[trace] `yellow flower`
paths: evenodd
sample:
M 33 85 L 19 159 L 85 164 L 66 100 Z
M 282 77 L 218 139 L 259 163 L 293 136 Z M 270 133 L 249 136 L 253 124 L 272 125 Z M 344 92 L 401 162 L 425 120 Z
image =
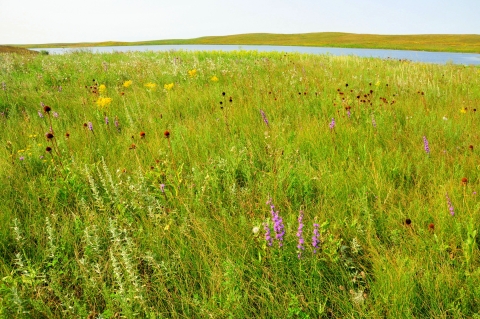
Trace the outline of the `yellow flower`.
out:
M 131 80 L 127 80 L 129 81 L 125 81 L 123 84 L 123 87 L 128 88 L 132 83 L 132 81 Z
M 379 81 L 377 81 L 375 85 L 378 87 L 379 86 L 381 82 Z
M 189 70 L 188 73 L 191 78 L 195 77 L 197 74 L 197 70 L 195 69 L 191 70 Z
M 212 82 L 217 82 L 219 79 L 215 76 L 214 75 L 211 79 Z
M 149 82 L 150 83 L 145 83 L 147 84 L 143 85 L 149 89 L 155 90 L 154 89 L 156 88 L 157 84 Z
M 107 89 L 105 85 L 103 84 L 101 84 L 98 89 L 100 93 L 104 93 L 106 90 Z
M 165 84 L 164 87 L 164 89 L 169 90 L 171 90 L 173 88 L 174 84 L 175 83 L 168 83 L 170 84 Z
M 96 104 L 100 107 L 105 107 L 109 105 L 111 103 L 112 99 L 113 98 L 104 97 L 100 97 L 96 102 Z
M 460 111 L 460 113 L 467 113 L 467 108 L 461 108 Z

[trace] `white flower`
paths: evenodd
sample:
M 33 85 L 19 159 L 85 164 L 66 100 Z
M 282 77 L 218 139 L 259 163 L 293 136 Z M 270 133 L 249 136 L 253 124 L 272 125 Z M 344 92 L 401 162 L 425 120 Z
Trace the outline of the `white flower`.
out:
M 259 233 L 260 229 L 258 226 L 254 226 L 252 229 L 253 234 L 256 235 Z
M 449 120 L 448 119 L 445 115 L 442 119 L 445 121 Z

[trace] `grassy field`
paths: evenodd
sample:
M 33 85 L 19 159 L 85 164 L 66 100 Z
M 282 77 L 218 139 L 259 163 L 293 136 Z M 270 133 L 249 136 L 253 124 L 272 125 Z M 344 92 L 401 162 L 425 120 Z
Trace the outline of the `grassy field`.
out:
M 332 32 L 325 32 L 321 33 L 289 34 L 269 34 L 265 33 L 245 34 L 222 36 L 212 36 L 189 39 L 180 39 L 132 42 L 117 42 L 113 41 L 97 43 L 67 43 L 45 44 L 33 44 L 25 47 L 35 48 L 62 47 L 107 46 L 181 44 L 223 44 L 246 45 L 276 45 L 299 46 L 330 47 L 359 48 L 387 49 L 408 50 L 433 51 L 456 52 L 480 53 L 480 35 L 385 35 L 359 34 Z
M 0 54 L 7 53 L 27 54 L 29 54 L 34 55 L 39 53 L 36 51 L 30 50 L 23 48 L 19 47 L 9 46 L 0 45 Z
M 480 318 L 480 259 L 478 230 L 480 223 L 480 138 L 479 133 L 480 67 L 426 64 L 366 58 L 255 52 L 171 52 L 93 54 L 84 51 L 61 55 L 34 55 L 0 54 L 0 271 L 0 318 Z

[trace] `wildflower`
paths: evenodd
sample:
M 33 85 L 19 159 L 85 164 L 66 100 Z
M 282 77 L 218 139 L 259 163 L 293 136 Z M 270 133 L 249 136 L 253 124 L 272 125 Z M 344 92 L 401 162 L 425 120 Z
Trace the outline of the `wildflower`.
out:
M 298 257 L 300 260 L 302 251 L 305 249 L 303 245 L 304 243 L 304 239 L 302 235 L 303 233 L 303 226 L 304 228 L 303 219 L 303 211 L 300 211 L 300 213 L 298 219 L 298 223 L 299 223 L 297 232 L 296 236 L 298 237 L 298 243 L 297 247 L 298 251 Z
M 42 112 L 40 110 L 38 111 L 38 115 L 41 119 L 42 118 L 44 117 Z
M 375 129 L 377 125 L 375 119 L 373 115 L 372 116 L 372 125 Z
M 430 231 L 434 231 L 435 226 L 434 223 L 430 223 L 428 226 L 428 227 Z
M 51 111 L 51 107 L 46 105 L 43 107 L 45 113 L 49 113 Z
M 168 138 L 170 137 L 170 133 L 167 129 L 164 133 L 165 138 L 169 139 Z
M 88 124 L 88 129 L 93 132 L 93 126 L 92 122 L 88 122 L 87 126 Z
M 107 89 L 105 85 L 103 84 L 101 84 L 98 88 L 98 90 L 100 93 L 104 93 L 106 90 Z
M 143 138 L 145 137 L 145 132 L 141 131 L 143 132 L 140 132 L 140 137 Z
M 377 81 L 375 85 L 376 86 L 378 87 L 379 86 L 381 82 L 379 81 Z
M 266 240 L 268 246 L 272 246 L 273 244 L 273 238 L 272 240 L 270 229 L 267 223 L 264 223 L 265 236 L 265 240 Z
M 263 120 L 267 126 L 268 128 L 269 126 L 269 122 L 266 116 L 266 115 L 263 110 L 260 110 L 261 115 L 263 119 Z
M 260 227 L 256 226 L 255 225 L 252 229 L 252 233 L 255 235 L 257 235 L 259 233 L 260 229 Z
M 165 191 L 165 184 L 161 183 L 163 184 L 160 184 L 160 189 L 163 194 Z
M 445 115 L 442 119 L 445 121 L 449 120 L 448 119 Z
M 467 108 L 462 108 L 458 111 L 461 111 L 459 112 L 463 114 L 467 113 Z
M 67 139 L 71 136 L 70 135 L 68 131 L 65 135 L 65 136 Z
M 164 89 L 169 90 L 170 90 L 174 87 L 174 83 L 172 82 L 173 83 L 166 84 L 164 85 Z
M 24 156 L 21 156 L 20 155 L 19 160 L 23 161 L 24 160 Z
M 188 75 L 192 78 L 196 76 L 197 74 L 197 70 L 195 69 L 190 70 L 188 71 Z
M 130 149 L 133 150 L 131 149 L 136 149 L 136 145 L 132 143 L 130 147 L 128 148 Z
M 57 118 L 58 118 L 59 114 L 58 113 L 54 111 L 53 114 L 54 117 Z
M 314 228 L 312 239 L 312 245 L 314 250 L 313 251 L 314 255 L 316 253 L 320 243 L 319 237 L 320 237 L 319 229 L 318 231 L 319 225 L 316 223 L 315 223 L 313 224 Z
M 426 136 L 423 136 L 424 148 L 426 153 L 429 154 L 430 154 L 429 144 L 427 139 Z
M 51 133 L 46 133 L 45 135 L 48 140 L 49 138 L 49 140 L 54 138 L 54 135 Z
M 154 90 L 156 88 L 157 84 L 150 82 L 143 85 L 149 89 Z
M 105 107 L 109 105 L 112 102 L 112 98 L 106 97 L 100 97 L 96 102 L 97 106 L 101 107 Z
M 115 127 L 117 127 L 118 129 L 119 125 L 118 117 L 116 115 L 114 123 Z
M 107 116 L 105 116 L 104 121 L 105 119 L 105 124 L 108 125 L 109 124 L 109 120 Z
M 450 213 L 451 216 L 454 216 L 455 215 L 454 208 L 448 195 L 448 193 L 446 193 L 446 197 L 447 203 Z
M 464 177 L 461 179 L 462 185 L 466 185 L 468 183 L 468 179 L 465 177 Z
M 132 81 L 131 80 L 127 80 L 129 81 L 125 81 L 123 84 L 123 87 L 128 88 L 130 85 L 131 87 Z
M 6 83 L 4 82 L 2 82 L 2 90 L 6 91 Z
M 474 147 L 473 145 L 469 145 L 469 149 L 473 151 Z
M 335 127 L 335 121 L 333 117 L 329 125 L 330 130 L 333 130 Z
M 214 82 L 218 82 L 219 80 L 216 76 L 212 76 L 214 77 L 211 77 L 211 81 Z
M 275 206 L 271 203 L 270 203 L 272 219 L 274 224 L 274 230 L 276 234 L 276 238 L 279 244 L 279 248 L 283 246 L 283 241 L 285 233 L 284 227 L 283 220 L 280 216 L 278 211 L 275 211 Z

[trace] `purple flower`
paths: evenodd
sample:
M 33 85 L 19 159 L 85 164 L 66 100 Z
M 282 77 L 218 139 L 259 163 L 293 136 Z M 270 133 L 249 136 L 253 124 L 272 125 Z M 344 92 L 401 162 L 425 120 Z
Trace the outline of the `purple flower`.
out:
M 318 229 L 319 227 L 319 225 L 315 223 L 314 225 L 313 223 L 314 229 L 312 239 L 312 244 L 314 251 L 313 249 L 314 254 L 316 253 L 320 243 L 319 236 L 320 238 L 320 234 Z
M 93 132 L 93 126 L 92 122 L 88 122 L 88 129 Z
M 117 127 L 118 129 L 119 125 L 119 122 L 117 117 L 115 117 L 115 122 L 114 120 L 115 127 Z
M 163 194 L 165 191 L 165 184 L 160 184 L 160 189 Z
M 284 229 L 283 219 L 279 216 L 279 212 L 274 210 L 276 209 L 275 208 L 270 198 L 270 201 L 269 199 L 271 211 L 272 218 L 274 225 L 274 230 L 276 235 L 275 237 L 278 242 L 280 248 L 283 246 L 283 241 L 285 233 L 285 227 Z
M 54 111 L 53 114 L 54 117 L 57 118 L 58 118 L 59 114 L 58 113 Z
M 330 130 L 333 130 L 335 127 L 335 121 L 333 117 L 329 125 Z
M 267 240 L 267 245 L 270 246 L 274 245 L 273 244 L 273 238 L 272 240 L 270 229 L 268 224 L 266 223 L 264 223 L 265 237 L 266 242 Z
M 349 118 L 351 117 L 351 113 L 349 109 L 347 112 L 348 119 Z
M 423 136 L 424 148 L 426 153 L 429 154 L 430 154 L 429 144 L 427 139 L 426 136 Z
M 38 112 L 38 116 L 41 118 L 45 118 L 44 117 L 43 113 L 39 110 Z
M 20 156 L 22 157 L 19 157 L 19 160 L 23 161 L 24 160 L 24 156 Z
M 302 252 L 305 249 L 303 245 L 304 243 L 304 239 L 302 235 L 303 233 L 303 226 L 304 228 L 303 219 L 303 215 L 304 217 L 303 211 L 300 211 L 298 219 L 298 223 L 299 223 L 297 232 L 296 236 L 298 237 L 298 243 L 297 247 L 298 251 L 298 257 L 300 260 Z
M 105 124 L 108 125 L 109 124 L 109 120 L 107 116 L 105 116 Z
M 45 105 L 43 102 L 40 102 L 40 106 L 43 108 Z
M 267 126 L 268 128 L 269 126 L 269 122 L 266 116 L 266 115 L 263 110 L 260 110 L 260 112 L 262 116 L 263 120 Z
M 454 216 L 455 215 L 454 208 L 448 195 L 448 193 L 446 193 L 446 198 L 448 206 L 450 213 L 451 216 Z
M 372 125 L 375 129 L 377 125 L 375 119 L 373 115 L 372 116 Z

